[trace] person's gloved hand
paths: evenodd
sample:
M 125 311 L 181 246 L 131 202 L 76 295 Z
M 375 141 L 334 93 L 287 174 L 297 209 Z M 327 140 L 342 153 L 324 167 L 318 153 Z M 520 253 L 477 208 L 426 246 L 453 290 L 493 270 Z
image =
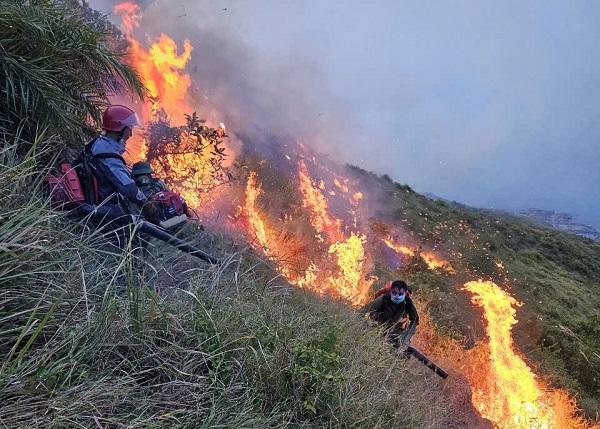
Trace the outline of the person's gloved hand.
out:
M 142 208 L 141 212 L 144 217 L 149 220 L 155 220 L 158 216 L 158 209 L 153 201 L 147 201 L 142 207 Z

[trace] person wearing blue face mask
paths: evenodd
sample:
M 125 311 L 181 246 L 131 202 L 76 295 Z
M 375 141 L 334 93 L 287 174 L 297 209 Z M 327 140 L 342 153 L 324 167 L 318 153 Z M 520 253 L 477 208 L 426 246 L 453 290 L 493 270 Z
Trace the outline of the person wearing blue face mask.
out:
M 418 314 L 414 304 L 408 293 L 409 289 L 408 285 L 402 280 L 396 280 L 391 283 L 389 293 L 383 294 L 359 310 L 360 314 L 368 314 L 371 320 L 386 328 L 387 337 L 396 347 L 407 346 L 415 333 L 419 322 Z

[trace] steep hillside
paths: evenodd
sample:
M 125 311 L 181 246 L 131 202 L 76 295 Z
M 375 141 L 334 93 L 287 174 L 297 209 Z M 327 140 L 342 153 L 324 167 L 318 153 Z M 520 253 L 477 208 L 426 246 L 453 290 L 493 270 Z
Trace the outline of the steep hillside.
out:
M 221 164 L 221 143 L 209 142 L 217 161 L 186 153 L 163 170 L 166 175 L 212 167 L 226 176 L 228 186 L 209 182 L 211 192 L 183 180 L 169 182 L 198 202 L 202 225 L 191 221 L 177 235 L 220 259 L 220 264 L 205 264 L 162 242 L 139 234 L 133 223 L 115 230 L 76 213 L 51 209 L 44 176 L 67 158 L 59 149 L 78 146 L 92 126 L 82 118 L 98 118 L 103 106 L 124 86 L 141 95 L 146 92 L 134 69 L 122 64 L 111 46 L 118 41 L 98 15 L 77 8 L 76 0 L 2 1 L 0 34 L 4 96 L 0 117 L 0 426 L 14 428 L 139 428 L 402 428 L 453 429 L 598 428 L 597 423 L 583 419 L 573 400 L 592 417 L 598 417 L 600 357 L 599 306 L 600 243 L 428 199 L 405 186 L 355 167 L 342 167 L 288 135 L 272 134 L 262 129 L 227 129 L 238 147 L 235 176 Z M 356 312 L 388 279 L 403 278 L 412 286 L 421 321 L 412 343 L 450 373 L 445 380 L 386 342 L 382 331 Z M 144 106 L 151 128 L 167 143 L 186 141 L 182 130 L 159 118 L 159 95 Z M 195 117 L 193 132 L 184 135 L 198 143 L 226 136 Z M 511 333 L 514 310 L 519 320 Z M 547 384 L 572 390 L 551 390 Z
M 600 243 L 553 229 L 533 226 L 528 221 L 510 220 L 480 211 L 452 206 L 442 201 L 435 201 L 415 193 L 407 186 L 394 183 L 385 177 L 381 179 L 357 168 L 353 170 L 370 189 L 379 189 L 381 199 L 387 203 L 378 209 L 377 217 L 385 222 L 397 222 L 402 224 L 408 237 L 427 249 L 435 249 L 444 255 L 457 272 L 455 276 L 440 275 L 424 271 L 411 272 L 411 266 L 402 266 L 397 270 L 405 273 L 431 300 L 431 308 L 435 318 L 442 326 L 466 338 L 468 344 L 480 339 L 481 328 L 473 324 L 472 308 L 460 288 L 464 280 L 476 278 L 490 279 L 504 286 L 523 304 L 517 311 L 518 324 L 514 328 L 515 341 L 520 351 L 554 383 L 578 391 L 580 402 L 591 416 L 599 413 L 600 375 L 600 333 L 597 326 L 600 315 Z

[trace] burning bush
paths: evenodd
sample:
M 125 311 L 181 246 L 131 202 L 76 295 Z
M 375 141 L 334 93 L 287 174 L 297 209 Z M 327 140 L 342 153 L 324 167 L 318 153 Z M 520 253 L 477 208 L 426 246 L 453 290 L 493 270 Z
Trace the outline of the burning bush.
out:
M 158 111 L 150 122 L 146 138 L 146 156 L 158 175 L 165 178 L 168 184 L 183 195 L 192 207 L 197 207 L 200 203 L 200 194 L 208 192 L 233 180 L 234 176 L 230 168 L 225 167 L 225 161 L 228 155 L 222 139 L 226 136 L 223 124 L 216 128 L 211 128 L 205 125 L 205 120 L 198 118 L 196 112 L 190 115 L 186 115 L 186 124 L 182 126 L 171 126 L 164 111 Z

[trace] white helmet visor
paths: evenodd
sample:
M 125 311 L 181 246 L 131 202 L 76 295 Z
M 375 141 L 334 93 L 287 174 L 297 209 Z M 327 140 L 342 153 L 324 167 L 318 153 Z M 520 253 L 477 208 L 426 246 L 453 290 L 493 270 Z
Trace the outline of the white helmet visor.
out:
M 116 121 L 120 124 L 130 128 L 136 127 L 140 127 L 142 124 L 137 115 L 137 114 L 133 113 L 133 114 L 126 118 L 122 120 L 120 120 Z

